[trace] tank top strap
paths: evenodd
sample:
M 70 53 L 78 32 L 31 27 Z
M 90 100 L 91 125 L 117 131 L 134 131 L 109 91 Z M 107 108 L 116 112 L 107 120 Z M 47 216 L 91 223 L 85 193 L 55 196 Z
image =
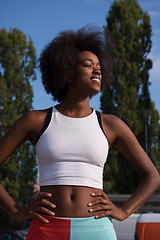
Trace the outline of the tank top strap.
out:
M 52 111 L 53 107 L 50 107 L 47 113 L 43 127 L 40 132 L 39 137 L 38 135 L 37 141 L 38 143 L 38 141 L 41 136 L 45 131 L 49 125 L 51 120 L 52 115 Z
M 107 139 L 107 137 L 104 131 L 102 124 L 101 116 L 100 112 L 96 110 L 96 114 L 97 116 L 98 122 L 102 131 L 106 137 Z

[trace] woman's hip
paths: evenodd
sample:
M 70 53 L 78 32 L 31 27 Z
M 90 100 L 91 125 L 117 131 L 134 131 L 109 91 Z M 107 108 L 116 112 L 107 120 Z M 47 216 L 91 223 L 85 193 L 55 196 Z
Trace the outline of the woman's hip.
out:
M 46 224 L 36 219 L 33 219 L 30 226 L 27 237 L 27 240 L 95 240 L 115 240 L 117 239 L 113 225 L 111 221 L 111 217 L 107 217 L 96 219 L 95 217 L 81 218 L 65 218 L 59 217 L 45 216 L 45 218 L 50 222 Z

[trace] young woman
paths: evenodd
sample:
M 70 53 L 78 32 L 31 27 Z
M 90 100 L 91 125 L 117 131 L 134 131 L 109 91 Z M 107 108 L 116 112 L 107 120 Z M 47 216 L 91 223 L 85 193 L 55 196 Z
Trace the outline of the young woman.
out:
M 39 173 L 40 191 L 35 201 L 29 206 L 25 208 L 20 207 L 9 195 L 0 184 L 0 204 L 2 209 L 19 221 L 23 221 L 32 217 L 32 222 L 28 233 L 27 240 L 70 240 L 88 240 L 92 239 L 107 240 L 113 240 L 117 238 L 110 218 L 114 218 L 121 221 L 125 219 L 139 208 L 154 192 L 160 183 L 160 178 L 158 173 L 151 161 L 142 148 L 129 128 L 117 117 L 110 115 L 101 114 L 90 107 L 89 102 L 90 97 L 100 92 L 110 80 L 110 65 L 111 59 L 106 49 L 103 33 L 96 29 L 83 28 L 76 32 L 70 31 L 62 32 L 48 45 L 44 49 L 40 57 L 40 67 L 44 86 L 47 93 L 51 93 L 54 99 L 58 100 L 59 104 L 48 109 L 32 111 L 27 113 L 15 122 L 0 141 L 0 163 L 3 163 L 12 152 L 21 144 L 28 140 L 34 145 L 37 153 L 39 165 Z M 130 162 L 140 175 L 142 179 L 138 187 L 130 199 L 125 202 L 122 206 L 118 208 L 111 202 L 103 191 L 102 181 L 103 169 L 108 153 L 113 142 L 121 152 Z

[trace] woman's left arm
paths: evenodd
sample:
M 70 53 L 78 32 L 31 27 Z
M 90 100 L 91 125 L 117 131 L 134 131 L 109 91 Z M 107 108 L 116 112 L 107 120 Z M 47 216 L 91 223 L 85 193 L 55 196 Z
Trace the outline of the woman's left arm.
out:
M 101 201 L 101 206 L 105 211 L 98 217 L 102 217 L 105 215 L 110 215 L 119 220 L 123 220 L 129 216 L 133 213 L 144 204 L 147 200 L 155 191 L 160 185 L 160 178 L 159 174 L 157 170 L 148 156 L 138 142 L 136 138 L 132 132 L 125 123 L 118 118 L 114 116 L 109 117 L 112 118 L 110 126 L 111 133 L 109 138 L 114 140 L 115 145 L 123 155 L 132 165 L 141 177 L 140 183 L 136 190 L 128 200 L 118 209 L 108 198 L 104 193 L 100 193 L 93 196 L 98 198 L 94 201 L 91 208 L 97 211 L 101 209 L 95 209 L 100 205 L 97 203 Z M 105 118 L 103 118 L 104 127 L 105 125 Z M 106 118 L 107 124 L 110 122 Z

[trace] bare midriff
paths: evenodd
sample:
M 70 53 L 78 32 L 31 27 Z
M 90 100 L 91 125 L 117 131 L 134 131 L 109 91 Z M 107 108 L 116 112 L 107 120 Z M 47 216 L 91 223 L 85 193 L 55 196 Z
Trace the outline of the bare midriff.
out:
M 98 193 L 103 191 L 100 189 L 93 188 L 81 186 L 62 186 L 57 185 L 55 186 L 41 186 L 40 189 L 41 192 L 48 192 L 52 194 L 52 198 L 45 198 L 49 201 L 56 205 L 56 208 L 50 210 L 55 212 L 55 216 L 58 217 L 69 217 L 74 218 L 89 217 L 96 216 L 96 215 L 101 212 L 90 212 L 89 209 L 92 208 L 88 206 L 89 203 L 94 201 L 95 199 L 96 201 L 96 197 L 91 196 L 92 193 Z

